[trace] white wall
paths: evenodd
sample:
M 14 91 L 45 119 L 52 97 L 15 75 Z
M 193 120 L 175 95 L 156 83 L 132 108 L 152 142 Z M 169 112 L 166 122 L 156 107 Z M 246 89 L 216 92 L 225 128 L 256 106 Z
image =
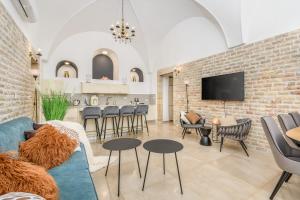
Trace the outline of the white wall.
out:
M 119 76 L 120 80 L 116 82 L 120 82 L 125 81 L 130 82 L 130 69 L 134 67 L 139 67 L 144 73 L 145 83 L 130 83 L 130 94 L 147 94 L 151 93 L 151 73 L 150 76 L 146 69 L 145 63 L 137 51 L 129 44 L 126 45 L 115 42 L 110 34 L 102 32 L 84 32 L 72 36 L 63 41 L 54 51 L 52 55 L 47 62 L 43 63 L 43 79 L 55 79 L 55 72 L 57 63 L 63 60 L 69 60 L 73 62 L 77 65 L 79 74 L 78 79 L 70 79 L 64 80 L 67 92 L 80 93 L 80 82 L 85 81 L 87 74 L 92 74 L 92 61 L 96 50 L 103 48 L 111 49 L 113 51 L 117 54 L 119 62 Z
M 12 5 L 12 0 L 1 0 L 2 5 L 3 4 L 7 11 L 14 20 L 17 25 L 24 34 L 26 37 L 36 49 L 39 48 L 37 40 L 38 23 L 29 23 L 25 21 L 20 17 L 15 8 L 13 4 Z M 36 14 L 38 14 L 35 1 L 31 1 L 32 6 Z
M 180 64 L 188 62 L 227 50 L 226 43 L 222 33 L 218 29 L 211 21 L 206 18 L 200 17 L 196 17 L 185 20 L 178 24 L 165 36 L 161 42 L 161 48 L 160 55 L 158 63 L 159 67 L 158 68 L 166 67 Z
M 249 43 L 261 40 L 277 35 L 294 30 L 300 28 L 300 14 L 299 10 L 300 6 L 300 0 L 244 0 L 242 4 L 242 23 L 243 37 L 245 42 Z

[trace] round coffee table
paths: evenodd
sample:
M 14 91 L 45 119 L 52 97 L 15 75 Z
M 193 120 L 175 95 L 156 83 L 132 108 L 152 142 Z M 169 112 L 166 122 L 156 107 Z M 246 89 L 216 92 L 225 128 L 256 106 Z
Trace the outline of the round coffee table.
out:
M 131 138 L 117 138 L 119 139 L 114 139 L 106 142 L 103 144 L 103 148 L 109 150 L 110 152 L 107 166 L 105 174 L 106 177 L 107 175 L 108 169 L 112 151 L 119 151 L 119 157 L 118 176 L 118 197 L 120 193 L 120 177 L 121 159 L 121 152 L 122 150 L 126 150 L 135 149 L 135 151 L 137 162 L 139 173 L 140 178 L 141 178 L 141 174 L 138 156 L 136 148 L 137 147 L 141 144 L 141 141 L 137 139 Z
M 145 182 L 147 174 L 148 167 L 150 155 L 150 152 L 156 153 L 163 154 L 163 172 L 165 175 L 165 154 L 174 153 L 175 155 L 177 170 L 179 181 L 181 192 L 182 195 L 183 193 L 181 181 L 178 163 L 177 155 L 176 153 L 181 150 L 183 149 L 183 145 L 180 143 L 179 142 L 167 139 L 154 139 L 156 140 L 151 140 L 147 142 L 144 143 L 143 147 L 148 151 L 148 155 L 145 173 L 143 184 L 142 191 L 144 191 Z
M 210 146 L 212 145 L 211 141 L 209 137 L 210 132 L 211 134 L 212 127 L 206 126 L 202 126 L 204 127 L 200 127 L 201 136 L 200 143 L 202 145 L 206 146 Z

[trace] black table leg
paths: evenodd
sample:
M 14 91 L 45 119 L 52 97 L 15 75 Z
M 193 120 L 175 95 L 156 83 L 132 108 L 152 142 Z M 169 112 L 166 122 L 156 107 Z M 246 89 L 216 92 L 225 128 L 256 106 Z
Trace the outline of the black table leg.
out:
M 106 177 L 107 175 L 109 165 L 112 152 L 111 150 L 110 152 L 108 162 L 105 175 Z
M 163 172 L 165 176 L 165 154 L 163 152 Z
M 181 192 L 182 195 L 183 193 L 182 187 L 180 174 L 179 169 L 177 155 L 175 151 L 175 157 L 176 161 L 177 169 L 179 180 Z
M 119 149 L 119 161 L 118 174 L 118 197 L 120 194 L 120 170 L 121 156 L 121 152 Z
M 137 162 L 138 168 L 140 177 L 141 179 L 141 174 L 139 162 L 138 156 L 136 148 L 135 147 L 135 151 Z
M 142 191 L 144 191 L 145 182 L 147 174 L 148 166 L 150 156 L 150 152 L 149 150 L 148 155 L 146 167 L 144 178 L 143 184 Z

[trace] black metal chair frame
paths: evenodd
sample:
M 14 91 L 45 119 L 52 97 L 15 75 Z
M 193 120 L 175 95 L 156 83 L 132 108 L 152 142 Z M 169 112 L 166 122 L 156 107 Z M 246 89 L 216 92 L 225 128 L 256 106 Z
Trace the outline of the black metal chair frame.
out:
M 146 115 L 148 114 L 148 105 L 136 105 L 138 106 L 136 107 L 132 123 L 132 129 L 134 132 L 134 123 L 136 119 L 136 128 L 135 133 L 138 134 L 139 123 L 139 119 L 140 117 L 141 128 L 142 133 L 143 131 L 144 123 L 142 122 L 145 121 L 145 123 L 147 131 L 148 137 L 149 135 L 149 130 L 148 126 L 147 119 Z M 145 107 L 147 106 L 147 110 L 145 110 L 139 111 L 139 107 L 141 106 Z M 144 116 L 144 120 L 143 121 L 143 116 Z
M 182 139 L 184 139 L 185 135 L 189 129 L 194 129 L 196 130 L 196 134 L 200 136 L 201 136 L 201 133 L 200 128 L 204 126 L 206 121 L 204 118 L 201 118 L 197 124 L 189 124 L 185 123 L 180 117 L 180 124 L 183 129 L 182 134 Z M 198 115 L 200 116 L 199 113 Z
M 84 125 L 83 123 L 84 130 L 86 130 L 87 122 L 88 119 L 94 119 L 95 121 L 96 130 L 97 134 L 97 138 L 98 137 L 102 134 L 100 132 L 98 119 L 102 118 L 101 117 L 101 109 L 98 107 L 87 107 L 83 110 L 82 115 L 84 121 Z
M 220 136 L 221 136 L 220 151 L 221 153 L 225 138 L 228 138 L 232 140 L 238 141 L 241 146 L 248 157 L 249 157 L 249 155 L 247 151 L 247 147 L 245 143 L 244 144 L 244 140 L 246 140 L 250 130 L 251 126 L 251 120 L 248 118 L 244 118 L 246 119 L 239 119 L 235 121 L 237 121 L 237 125 L 229 126 L 221 126 L 223 125 L 217 126 L 217 135 Z
M 123 128 L 124 118 L 126 118 L 127 124 L 128 133 L 132 131 L 134 133 L 135 133 L 133 124 L 134 116 L 134 106 L 123 106 L 120 110 L 118 124 L 118 128 L 122 130 L 121 131 L 120 135 L 122 136 L 123 132 Z M 131 112 L 131 107 L 133 108 Z M 128 108 L 130 109 L 127 109 Z
M 117 118 L 119 115 L 120 114 L 116 114 L 106 113 L 106 109 L 109 109 L 109 107 L 118 107 L 116 106 L 111 106 L 107 107 L 103 110 L 102 115 L 102 122 L 100 134 L 100 141 L 103 133 L 104 134 L 103 139 L 104 140 L 105 140 L 107 127 L 107 120 L 109 117 L 112 121 L 113 134 L 118 136 L 119 138 L 118 126 L 118 122 Z

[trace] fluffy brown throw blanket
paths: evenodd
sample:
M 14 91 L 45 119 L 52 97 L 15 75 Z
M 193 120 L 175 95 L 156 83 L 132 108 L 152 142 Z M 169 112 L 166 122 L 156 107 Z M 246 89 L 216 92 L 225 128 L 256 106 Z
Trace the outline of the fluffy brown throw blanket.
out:
M 62 134 L 54 127 L 50 125 L 45 125 L 38 129 L 36 135 L 30 139 L 20 144 L 19 153 L 20 159 L 26 161 L 31 162 L 37 165 L 42 166 L 47 169 L 50 169 L 56 166 L 60 165 L 65 161 L 69 159 L 77 145 L 77 141 L 68 137 L 66 134 Z
M 48 200 L 57 200 L 59 195 L 58 189 L 54 180 L 46 171 L 43 167 L 36 166 L 29 163 L 13 159 L 9 155 L 5 154 L 0 154 L 0 195 L 2 195 L 11 192 L 24 192 L 29 193 L 36 194 Z

